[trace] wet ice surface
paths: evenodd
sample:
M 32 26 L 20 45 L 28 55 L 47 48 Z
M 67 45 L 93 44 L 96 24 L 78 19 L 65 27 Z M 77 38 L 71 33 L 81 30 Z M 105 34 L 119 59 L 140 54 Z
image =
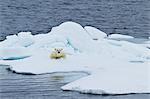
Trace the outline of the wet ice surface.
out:
M 110 96 L 112 95 L 104 96 L 100 95 L 82 94 L 77 92 L 69 91 L 63 91 L 59 88 L 62 86 L 70 82 L 85 76 L 88 74 L 80 72 L 64 73 L 56 73 L 40 75 L 25 75 L 13 73 L 12 72 L 7 70 L 8 66 L 0 65 L 0 98 L 3 99 L 148 99 L 150 98 L 150 94 L 136 94 L 122 95 Z

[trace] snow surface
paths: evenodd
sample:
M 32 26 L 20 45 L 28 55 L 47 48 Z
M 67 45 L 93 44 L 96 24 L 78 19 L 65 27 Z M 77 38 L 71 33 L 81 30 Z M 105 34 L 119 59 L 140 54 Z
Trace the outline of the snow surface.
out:
M 79 79 L 61 87 L 64 90 L 72 90 L 81 92 L 85 93 L 98 94 L 116 94 L 139 93 L 150 93 L 150 49 L 146 46 L 141 44 L 137 44 L 126 41 L 120 41 L 109 39 L 105 33 L 95 28 L 90 26 L 86 26 L 83 28 L 80 24 L 73 22 L 65 22 L 58 26 L 52 28 L 52 29 L 49 33 L 45 34 L 32 35 L 31 32 L 22 32 L 17 35 L 8 36 L 6 40 L 0 42 L 0 64 L 10 65 L 10 70 L 20 73 L 25 73 L 40 74 L 56 72 L 84 71 L 90 74 L 86 77 Z M 50 55 L 54 48 L 63 48 L 66 55 L 66 59 L 59 59 L 55 60 L 50 58 Z M 115 37 L 121 37 L 126 38 L 130 36 L 125 35 L 118 35 Z M 18 59 L 13 61 L 9 61 L 9 59 Z M 92 39 L 99 39 L 95 40 Z
M 2 47 L 4 48 L 0 48 L 0 59 L 18 59 L 26 57 L 31 56 L 31 53 L 28 51 L 29 50 L 23 47 Z

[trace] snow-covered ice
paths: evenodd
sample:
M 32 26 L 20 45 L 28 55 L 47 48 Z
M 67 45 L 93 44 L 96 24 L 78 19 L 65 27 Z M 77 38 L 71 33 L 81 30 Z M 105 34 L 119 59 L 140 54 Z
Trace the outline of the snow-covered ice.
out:
M 33 44 L 34 43 L 33 34 L 32 36 L 31 32 L 21 32 L 19 33 L 17 34 L 19 35 L 14 35 L 8 36 L 7 35 L 6 40 L 1 42 L 0 45 L 1 48 L 6 47 L 14 47 L 12 46 L 17 47 L 15 46 L 27 47 Z
M 29 50 L 24 47 L 3 47 L 5 48 L 0 48 L 0 59 L 8 60 L 9 59 L 10 60 L 19 59 L 31 56 L 31 55 L 30 51 L 27 51 Z
M 72 90 L 79 91 L 83 93 L 103 94 L 120 94 L 137 93 L 149 93 L 150 87 L 150 76 L 149 72 L 150 70 L 147 66 L 146 67 L 147 63 L 141 64 L 134 64 L 126 63 L 128 64 L 124 64 L 124 66 L 132 66 L 131 67 L 126 68 L 118 66 L 113 68 L 108 68 L 104 70 L 99 70 L 98 72 L 94 73 L 93 74 L 70 83 L 66 85 L 61 87 L 64 90 Z M 133 67 L 132 67 L 133 65 L 135 66 Z
M 90 26 L 86 26 L 83 28 L 80 24 L 73 22 L 65 22 L 58 26 L 52 28 L 49 33 L 45 34 L 32 35 L 31 32 L 22 32 L 17 35 L 8 36 L 6 40 L 0 42 L 0 64 L 6 64 L 10 65 L 10 69 L 16 72 L 21 73 L 43 74 L 45 73 L 60 72 L 83 71 L 90 74 L 86 77 L 79 79 L 61 87 L 64 90 L 72 90 L 81 92 L 85 93 L 100 94 L 116 94 L 139 93 L 150 93 L 150 50 L 147 45 L 141 44 L 137 44 L 122 40 L 118 41 L 110 38 L 130 38 L 135 39 L 132 37 L 127 35 L 113 34 L 107 37 L 106 33 L 103 32 L 95 28 Z M 66 59 L 59 59 L 55 60 L 50 58 L 50 54 L 54 48 L 63 48 L 66 55 Z M 21 59 L 19 60 L 14 60 L 9 61 L 9 59 Z
M 89 26 L 85 26 L 84 29 L 88 32 L 86 33 L 90 33 L 89 34 L 92 38 L 93 40 L 97 40 L 107 37 L 107 34 L 94 27 Z

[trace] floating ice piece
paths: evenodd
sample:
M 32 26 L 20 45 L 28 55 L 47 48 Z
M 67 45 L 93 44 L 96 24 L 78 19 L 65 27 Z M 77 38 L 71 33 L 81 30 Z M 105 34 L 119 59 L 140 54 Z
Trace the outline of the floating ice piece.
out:
M 117 39 L 115 38 L 127 39 L 131 39 L 135 37 L 133 37 L 128 35 L 116 34 L 112 34 L 108 36 L 108 38 Z
M 76 71 L 82 71 L 90 73 L 91 75 L 66 85 L 61 88 L 64 90 L 74 90 L 86 93 L 101 94 L 105 93 L 112 94 L 138 93 L 150 93 L 150 85 L 149 87 L 150 79 L 149 67 L 150 61 L 150 50 L 143 45 L 136 44 L 122 40 L 120 41 L 109 39 L 105 39 L 105 34 L 98 34 L 100 31 L 92 27 L 88 27 L 86 31 L 80 24 L 72 22 L 66 22 L 56 27 L 52 28 L 51 32 L 47 34 L 32 35 L 29 33 L 22 33 L 17 35 L 7 37 L 6 41 L 0 42 L 0 59 L 16 59 L 23 58 L 29 56 L 31 57 L 19 60 L 8 61 L 0 61 L 0 65 L 2 63 L 10 65 L 10 69 L 18 73 L 26 73 L 39 74 L 44 73 Z M 66 59 L 54 60 L 50 59 L 50 54 L 53 48 L 59 48 L 59 46 L 63 48 L 66 55 Z M 91 39 L 90 33 L 93 33 L 93 37 L 97 37 L 101 39 L 96 42 Z M 122 35 L 114 34 L 121 38 L 131 38 L 126 36 Z M 21 41 L 21 43 L 17 42 Z
M 94 27 L 89 26 L 85 26 L 84 28 L 89 34 L 92 38 L 93 40 L 97 40 L 102 39 L 108 36 L 107 35 L 107 34 Z
M 150 76 L 149 72 L 150 70 L 147 66 L 146 68 L 143 64 L 142 67 L 139 65 L 138 65 L 133 68 L 131 64 L 131 67 L 128 67 L 128 69 L 122 68 L 124 69 L 119 68 L 115 69 L 113 68 L 110 70 L 102 70 L 96 73 L 86 77 L 80 79 L 70 83 L 66 85 L 61 87 L 64 90 L 69 90 L 78 91 L 82 93 L 99 94 L 121 94 L 138 93 L 150 93 Z M 129 64 L 127 64 L 123 66 L 129 66 Z

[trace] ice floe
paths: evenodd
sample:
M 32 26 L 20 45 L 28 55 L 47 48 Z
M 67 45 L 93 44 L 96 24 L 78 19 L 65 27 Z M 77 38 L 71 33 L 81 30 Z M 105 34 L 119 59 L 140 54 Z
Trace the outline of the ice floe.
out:
M 53 27 L 49 33 L 45 34 L 32 35 L 31 32 L 22 32 L 17 35 L 8 36 L 4 41 L 0 42 L 0 64 L 6 64 L 10 65 L 10 69 L 18 73 L 25 73 L 40 74 L 56 72 L 61 72 L 82 71 L 87 72 L 91 75 L 77 80 L 61 87 L 64 90 L 72 90 L 81 92 L 85 93 L 100 94 L 116 94 L 139 93 L 150 93 L 150 50 L 147 45 L 138 44 L 123 40 L 119 41 L 112 38 L 130 38 L 135 39 L 132 37 L 127 35 L 113 34 L 107 37 L 106 33 L 103 32 L 95 28 L 90 26 L 86 26 L 83 28 L 80 24 L 73 22 L 65 22 L 58 26 Z M 50 55 L 54 48 L 62 48 L 66 55 L 66 59 L 51 59 Z M 146 44 L 150 41 L 148 40 Z

